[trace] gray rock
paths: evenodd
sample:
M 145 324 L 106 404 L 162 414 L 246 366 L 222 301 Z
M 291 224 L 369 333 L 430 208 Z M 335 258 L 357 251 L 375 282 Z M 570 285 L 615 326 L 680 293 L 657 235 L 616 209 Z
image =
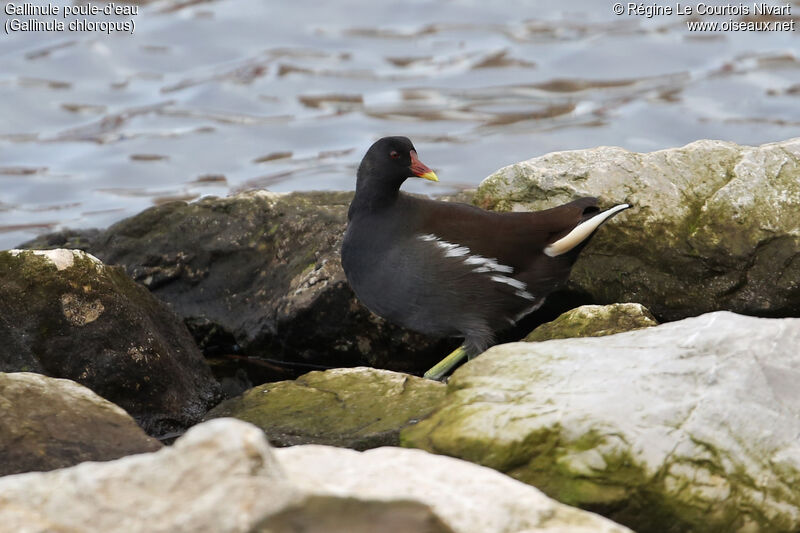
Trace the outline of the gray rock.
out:
M 612 336 L 502 345 L 493 348 L 455 372 L 449 383 L 445 402 L 431 417 L 405 430 L 401 436 L 404 444 L 473 461 L 496 469 L 535 486 L 562 502 L 595 510 L 640 532 L 787 532 L 800 530 L 800 443 L 800 388 L 800 319 L 769 319 L 746 317 L 727 312 L 719 312 Z
M 162 447 L 158 441 L 148 436 L 124 410 L 78 384 L 68 380 L 52 378 L 32 373 L 0 373 L 0 476 L 32 471 L 45 471 L 74 465 L 84 461 L 106 461 L 137 453 L 156 451 Z
M 16 250 L 0 252 L 0 360 L 0 372 L 29 371 L 76 381 L 123 408 L 135 418 L 149 434 L 158 435 L 182 429 L 200 420 L 209 407 L 219 400 L 220 389 L 183 323 L 166 306 L 129 278 L 121 268 L 104 266 L 98 259 L 81 251 L 59 249 L 46 251 Z
M 642 304 L 632 303 L 601 305 L 584 305 L 566 312 L 550 322 L 540 325 L 522 340 L 528 342 L 537 342 L 554 339 L 604 336 L 659 325 L 651 314 Z
M 404 371 L 424 371 L 454 347 L 452 342 L 431 339 L 385 322 L 360 305 L 348 285 L 341 266 L 339 254 L 351 192 L 315 192 L 283 194 L 255 191 L 224 198 L 205 198 L 192 203 L 174 202 L 154 207 L 96 234 L 76 235 L 72 232 L 44 237 L 26 246 L 45 246 L 51 242 L 81 243 L 81 247 L 108 263 L 122 265 L 135 280 L 142 283 L 183 317 L 205 354 L 244 354 L 299 365 L 300 371 L 284 372 L 263 367 L 259 382 L 293 378 L 311 368 L 365 365 Z
M 261 429 L 233 419 L 218 419 L 193 427 L 171 447 L 155 453 L 133 456 L 106 463 L 85 463 L 68 469 L 0 478 L 0 523 L 5 530 L 32 533 L 59 531 L 151 533 L 166 532 L 218 533 L 237 532 L 288 533 L 298 531 L 337 533 L 386 532 L 390 533 L 447 532 L 469 533 L 564 532 L 584 533 L 629 531 L 600 517 L 556 503 L 534 489 L 491 470 L 454 459 L 398 448 L 384 448 L 363 452 L 313 445 L 271 450 Z
M 732 143 L 702 140 L 683 147 L 642 154 L 611 147 L 553 153 L 503 168 L 482 182 L 475 200 L 479 206 L 502 210 L 529 210 L 550 207 L 583 195 L 599 196 L 606 204 L 628 201 L 636 207 L 620 215 L 597 233 L 572 270 L 571 288 L 588 293 L 595 302 L 635 301 L 644 304 L 660 319 L 672 320 L 715 310 L 731 310 L 749 314 L 775 316 L 800 315 L 800 173 L 800 138 L 758 147 L 740 146 Z
M 5 531 L 25 531 L 31 533 L 58 531 L 105 532 L 115 531 L 136 532 L 233 532 L 258 531 L 253 527 L 262 517 L 278 512 L 297 501 L 297 494 L 283 475 L 260 430 L 240 422 L 219 420 L 193 427 L 172 446 L 155 453 L 135 455 L 104 463 L 83 463 L 74 467 L 43 473 L 30 473 L 0 478 L 0 523 Z
M 495 471 L 452 458 L 434 455 L 418 450 L 386 447 L 360 452 L 341 448 L 308 445 L 279 449 L 274 452 L 291 481 L 304 491 L 327 495 L 342 495 L 362 501 L 394 502 L 408 500 L 429 506 L 433 513 L 453 531 L 481 533 L 551 532 L 556 533 L 621 532 L 629 530 L 595 515 L 557 503 L 540 492 Z M 385 531 L 378 527 L 366 531 Z
M 258 386 L 237 397 L 225 401 L 210 411 L 205 418 L 234 417 L 262 427 L 272 445 L 324 444 L 361 450 L 383 446 L 398 445 L 401 429 L 427 416 L 444 397 L 445 387 L 442 383 L 389 371 L 360 367 L 308 373 L 293 381 L 285 381 Z

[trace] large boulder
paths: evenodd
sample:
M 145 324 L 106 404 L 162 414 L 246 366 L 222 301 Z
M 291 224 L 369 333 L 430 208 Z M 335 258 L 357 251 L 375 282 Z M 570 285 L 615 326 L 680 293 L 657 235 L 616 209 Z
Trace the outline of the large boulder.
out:
M 47 251 L 15 250 L 0 252 L 0 360 L 0 372 L 29 371 L 76 381 L 123 408 L 135 418 L 149 434 L 158 435 L 180 430 L 200 420 L 207 410 L 219 400 L 219 386 L 182 321 L 166 306 L 141 286 L 133 282 L 121 268 L 103 265 L 97 258 L 77 250 L 56 249 Z
M 313 368 L 367 365 L 402 371 L 423 371 L 452 349 L 452 342 L 434 340 L 385 322 L 363 307 L 350 289 L 342 270 L 339 252 L 346 225 L 346 215 L 352 192 L 316 192 L 281 194 L 257 190 L 224 198 L 205 198 L 192 203 L 175 202 L 157 206 L 122 221 L 97 234 L 63 233 L 50 235 L 27 245 L 44 247 L 77 244 L 109 264 L 121 264 L 134 279 L 142 283 L 183 317 L 206 354 L 257 356 L 296 366 L 288 374 L 262 366 L 261 381 L 292 378 Z
M 800 138 L 756 147 L 742 146 L 727 142 L 702 140 L 683 147 L 642 154 L 611 147 L 552 153 L 504 168 L 487 178 L 480 186 L 474 201 L 483 207 L 501 210 L 529 210 L 547 208 L 583 195 L 598 196 L 607 204 L 629 201 L 634 207 L 599 230 L 572 270 L 571 287 L 599 303 L 630 301 L 644 303 L 660 320 L 672 320 L 716 310 L 729 310 L 761 316 L 800 316 L 800 166 Z
M 643 305 L 634 303 L 604 305 L 586 305 L 575 308 L 560 315 L 554 320 L 540 325 L 522 340 L 529 342 L 538 342 L 546 340 L 565 338 L 604 336 L 659 325 L 651 314 Z
M 495 471 L 452 458 L 433 455 L 423 451 L 386 447 L 360 452 L 339 448 L 309 445 L 279 449 L 275 452 L 279 462 L 295 485 L 306 491 L 328 496 L 345 496 L 361 501 L 375 501 L 387 504 L 407 500 L 429 507 L 433 515 L 454 532 L 495 533 L 547 532 L 558 533 L 621 532 L 630 530 L 595 515 L 557 503 L 540 492 Z M 387 531 L 380 527 L 365 527 L 364 532 Z M 409 527 L 409 533 L 420 531 Z
M 404 444 L 486 465 L 539 488 L 562 502 L 593 510 L 641 532 L 792 532 L 800 530 L 800 392 L 800 319 L 765 319 L 720 312 L 611 336 L 510 344 L 494 347 L 456 371 L 449 382 L 446 399 L 433 415 L 400 434 Z
M 399 444 L 399 434 L 401 429 L 427 416 L 444 397 L 445 386 L 441 383 L 404 374 L 362 367 L 308 373 L 293 381 L 284 381 L 262 385 L 249 390 L 242 395 L 225 401 L 208 413 L 206 418 L 233 417 L 255 424 L 264 430 L 271 444 L 278 446 L 305 444 L 322 444 L 352 448 L 359 450 Z
M 148 436 L 124 410 L 78 384 L 68 380 L 52 378 L 33 373 L 0 373 L 0 476 L 25 472 L 51 470 L 77 464 L 84 461 L 106 461 L 137 453 L 156 451 L 162 447 L 158 441 Z
M 600 517 L 552 501 L 537 490 L 491 470 L 454 459 L 429 455 L 423 451 L 385 448 L 363 452 L 313 445 L 271 450 L 261 429 L 233 419 L 218 419 L 193 427 L 171 447 L 155 453 L 138 455 L 106 463 L 85 463 L 68 469 L 0 478 L 0 521 L 4 530 L 40 533 L 55 531 L 105 532 L 109 531 L 144 532 L 240 533 L 255 532 L 365 533 L 375 531 L 391 533 L 514 533 L 522 531 L 590 533 L 623 533 L 626 529 Z

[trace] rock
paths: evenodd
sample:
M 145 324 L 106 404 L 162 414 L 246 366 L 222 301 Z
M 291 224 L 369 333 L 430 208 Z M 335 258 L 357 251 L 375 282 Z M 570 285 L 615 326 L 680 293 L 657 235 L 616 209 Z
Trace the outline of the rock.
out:
M 219 398 L 219 387 L 183 323 L 163 304 L 129 278 L 121 268 L 105 266 L 93 256 L 76 250 L 57 249 L 45 251 L 15 250 L 0 252 L 0 356 L 0 372 L 29 371 L 76 381 L 126 410 L 153 436 L 179 430 L 200 420 L 203 415 Z
M 658 325 L 658 323 L 643 305 L 635 303 L 623 303 L 603 306 L 597 305 L 584 305 L 564 313 L 553 321 L 540 325 L 522 340 L 529 342 L 536 342 L 555 339 L 604 336 Z
M 305 491 L 352 498 L 361 501 L 395 502 L 408 500 L 429 506 L 433 513 L 453 531 L 481 533 L 494 532 L 551 532 L 556 533 L 621 532 L 629 530 L 595 515 L 560 504 L 544 496 L 541 492 L 494 471 L 456 459 L 434 455 L 418 450 L 386 447 L 360 452 L 341 448 L 307 445 L 275 450 L 277 458 L 291 480 Z M 378 527 L 364 531 L 386 531 Z
M 484 464 L 539 488 L 559 501 L 599 512 L 640 532 L 787 532 L 800 530 L 800 443 L 800 388 L 800 319 L 769 319 L 746 317 L 725 311 L 606 337 L 557 340 L 496 346 L 456 371 L 451 378 L 445 402 L 429 418 L 401 433 L 403 444 Z
M 434 340 L 384 322 L 361 305 L 348 286 L 338 257 L 352 192 L 317 192 L 282 194 L 255 191 L 224 198 L 205 198 L 192 203 L 174 202 L 154 207 L 114 225 L 97 235 L 80 238 L 71 233 L 49 236 L 33 242 L 37 245 L 62 241 L 90 243 L 83 248 L 109 264 L 122 264 L 134 279 L 142 283 L 183 317 L 205 354 L 235 354 L 260 357 L 296 366 L 298 370 L 282 373 L 262 366 L 260 371 L 271 374 L 254 378 L 259 383 L 269 380 L 293 378 L 309 369 L 365 365 L 404 371 L 424 371 L 455 347 L 453 342 Z
M 100 230 L 92 228 L 78 230 L 66 229 L 51 233 L 42 235 L 18 247 L 24 249 L 59 249 L 57 248 L 87 250 L 99 236 Z
M 85 463 L 68 469 L 0 478 L 0 522 L 6 530 L 37 533 L 46 531 L 125 532 L 255 532 L 288 533 L 295 531 L 342 533 L 493 532 L 622 532 L 627 530 L 597 516 L 553 502 L 537 490 L 488 469 L 446 457 L 432 456 L 421 451 L 387 448 L 363 452 L 313 445 L 271 450 L 261 429 L 233 419 L 217 419 L 191 428 L 172 448 L 104 463 Z
M 3 414 L 0 418 L 0 476 L 32 471 L 45 471 L 74 465 L 84 461 L 106 461 L 132 454 L 155 451 L 162 447 L 158 441 L 148 436 L 124 410 L 78 384 L 68 380 L 56 379 L 33 373 L 0 373 L 0 409 Z
M 427 416 L 444 397 L 445 387 L 442 383 L 388 371 L 359 367 L 307 373 L 294 381 L 285 381 L 258 386 L 238 397 L 227 400 L 209 412 L 205 418 L 234 417 L 262 427 L 272 445 L 323 444 L 352 448 L 360 450 L 382 446 L 399 445 L 399 430 Z
M 571 289 L 586 293 L 596 303 L 628 301 L 642 302 L 661 320 L 673 320 L 716 310 L 729 310 L 760 316 L 797 316 L 800 312 L 800 197 L 800 138 L 756 147 L 740 146 L 732 143 L 702 140 L 683 147 L 642 154 L 611 147 L 552 153 L 504 168 L 487 178 L 478 189 L 475 202 L 480 206 L 500 210 L 530 210 L 550 207 L 584 195 L 600 196 L 605 205 L 625 201 L 635 206 L 602 228 L 583 252 L 572 270 Z
M 104 463 L 85 463 L 69 468 L 43 473 L 32 473 L 0 478 L 0 522 L 7 531 L 24 531 L 33 533 L 57 531 L 107 532 L 111 531 L 140 532 L 224 532 L 257 531 L 254 526 L 264 516 L 281 510 L 296 500 L 296 493 L 285 479 L 260 430 L 240 422 L 219 420 L 193 427 L 172 446 L 155 453 L 132 456 Z

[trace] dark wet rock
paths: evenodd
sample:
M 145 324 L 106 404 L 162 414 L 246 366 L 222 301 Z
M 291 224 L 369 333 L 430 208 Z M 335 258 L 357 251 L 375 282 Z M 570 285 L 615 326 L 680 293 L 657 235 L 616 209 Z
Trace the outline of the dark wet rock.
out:
M 210 412 L 206 418 L 233 417 L 255 424 L 264 430 L 271 444 L 278 446 L 305 444 L 323 444 L 363 450 L 380 446 L 398 446 L 401 429 L 427 416 L 444 397 L 445 386 L 441 383 L 404 374 L 369 368 L 359 367 L 308 373 L 293 381 L 285 381 L 258 386 L 237 397 L 225 401 Z
M 84 461 L 106 461 L 133 454 L 155 451 L 163 447 L 158 441 L 146 435 L 131 417 L 122 409 L 73 381 L 53 378 L 33 373 L 0 373 L 0 476 L 32 471 L 45 471 L 74 465 Z
M 227 357 L 256 356 L 274 361 L 277 367 L 234 359 L 233 364 L 248 364 L 248 374 L 263 372 L 253 382 L 291 378 L 316 368 L 367 365 L 401 371 L 422 372 L 449 352 L 457 342 L 431 339 L 390 324 L 372 314 L 358 302 L 346 281 L 338 255 L 346 223 L 346 212 L 353 193 L 333 192 L 280 194 L 257 191 L 224 198 L 207 198 L 192 203 L 174 202 L 152 208 L 116 224 L 96 236 L 84 248 L 108 264 L 123 265 L 129 273 L 182 316 L 205 353 Z M 285 363 L 294 365 L 288 373 L 280 369 Z M 231 383 L 233 393 L 238 385 Z
M 23 244 L 18 248 L 31 249 L 56 249 L 58 248 L 88 250 L 97 238 L 100 233 L 99 229 L 92 228 L 80 230 L 66 229 L 60 231 L 39 236 L 36 238 Z
M 604 336 L 659 325 L 650 312 L 642 304 L 630 303 L 603 305 L 584 305 L 564 313 L 554 320 L 541 325 L 522 340 L 529 342 L 536 342 L 554 339 Z
M 599 512 L 642 533 L 683 532 L 795 532 L 800 530 L 800 445 L 800 393 L 800 319 L 753 318 L 726 312 L 715 313 L 609 336 L 506 344 L 494 347 L 457 370 L 448 383 L 448 394 L 433 415 L 401 432 L 402 444 L 477 462 L 535 486 L 561 502 Z
M 475 199 L 479 206 L 501 210 L 544 209 L 583 195 L 599 196 L 607 205 L 627 201 L 635 207 L 619 216 L 597 233 L 573 267 L 570 286 L 594 303 L 634 301 L 647 306 L 659 320 L 672 320 L 716 310 L 729 310 L 760 316 L 800 316 L 800 187 L 800 138 L 758 147 L 741 146 L 726 142 L 703 140 L 682 147 L 641 154 L 611 147 L 553 153 L 503 168 L 482 182 Z
M 129 278 L 122 268 L 104 265 L 94 257 L 81 251 L 58 249 L 54 250 L 15 250 L 0 252 L 0 360 L 0 372 L 29 371 L 76 381 L 126 410 L 153 436 L 179 430 L 198 421 L 219 398 L 219 386 L 184 325 L 167 306 Z
M 191 428 L 175 445 L 154 453 L 138 455 L 104 463 L 85 463 L 68 469 L 0 478 L 0 523 L 3 530 L 42 533 L 76 531 L 95 533 L 123 530 L 127 533 L 178 532 L 207 533 L 372 533 L 519 533 L 524 531 L 546 533 L 624 533 L 630 531 L 598 516 L 560 504 L 531 487 L 485 468 L 459 460 L 395 447 L 386 447 L 364 452 L 316 445 L 271 449 L 261 429 L 234 419 L 216 419 Z

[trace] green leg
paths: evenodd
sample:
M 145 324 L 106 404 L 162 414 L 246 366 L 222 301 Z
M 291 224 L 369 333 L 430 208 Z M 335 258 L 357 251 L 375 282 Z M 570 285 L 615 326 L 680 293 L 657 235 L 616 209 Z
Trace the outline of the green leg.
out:
M 439 380 L 444 376 L 457 364 L 464 358 L 467 356 L 467 352 L 464 346 L 460 346 L 424 374 L 425 378 L 433 380 Z

